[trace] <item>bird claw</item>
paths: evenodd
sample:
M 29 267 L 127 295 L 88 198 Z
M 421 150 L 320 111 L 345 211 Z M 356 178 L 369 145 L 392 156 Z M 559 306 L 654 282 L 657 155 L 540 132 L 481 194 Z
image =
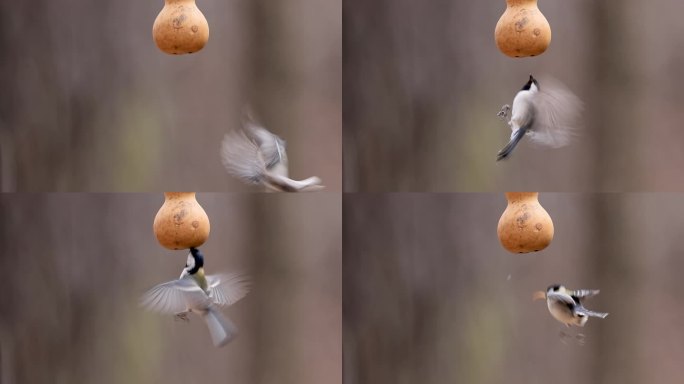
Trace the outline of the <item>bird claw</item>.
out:
M 188 312 L 182 312 L 175 314 L 175 319 L 177 320 L 181 320 L 187 322 L 189 322 Z
M 506 104 L 504 105 L 503 105 L 501 109 L 497 114 L 498 117 L 505 121 L 508 115 L 508 113 L 511 109 L 510 105 Z

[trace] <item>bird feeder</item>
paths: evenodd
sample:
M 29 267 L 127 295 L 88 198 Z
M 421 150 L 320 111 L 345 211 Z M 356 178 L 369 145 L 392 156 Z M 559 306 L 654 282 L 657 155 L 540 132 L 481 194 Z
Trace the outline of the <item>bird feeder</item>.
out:
M 536 56 L 542 54 L 549 46 L 551 39 L 551 30 L 548 22 L 537 6 L 537 0 L 506 0 L 507 7 L 497 24 L 495 30 L 495 38 L 497 46 L 501 52 L 511 57 L 523 57 Z
M 544 249 L 551 243 L 554 233 L 553 223 L 550 216 L 540 204 L 538 200 L 538 193 L 534 192 L 506 192 L 506 196 L 508 204 L 498 223 L 497 232 L 500 242 L 505 249 L 513 253 L 526 253 L 539 251 Z
M 153 225 L 154 232 L 160 244 L 166 248 L 173 250 L 196 248 L 203 244 L 207 240 L 210 230 L 210 225 L 208 217 L 203 209 L 196 200 L 194 192 L 166 192 L 164 203 L 157 213 Z
M 168 54 L 180 54 L 193 53 L 202 49 L 208 41 L 209 35 L 209 29 L 207 21 L 202 13 L 197 7 L 194 0 L 165 0 L 165 4 L 155 21 L 153 27 L 153 37 L 155 42 L 159 49 Z

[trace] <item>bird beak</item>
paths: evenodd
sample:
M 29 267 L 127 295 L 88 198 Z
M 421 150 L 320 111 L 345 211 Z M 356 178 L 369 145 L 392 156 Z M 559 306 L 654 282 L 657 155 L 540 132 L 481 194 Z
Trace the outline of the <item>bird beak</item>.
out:
M 541 299 L 545 299 L 546 297 L 546 293 L 542 291 L 535 291 L 533 294 L 533 301 L 539 300 Z

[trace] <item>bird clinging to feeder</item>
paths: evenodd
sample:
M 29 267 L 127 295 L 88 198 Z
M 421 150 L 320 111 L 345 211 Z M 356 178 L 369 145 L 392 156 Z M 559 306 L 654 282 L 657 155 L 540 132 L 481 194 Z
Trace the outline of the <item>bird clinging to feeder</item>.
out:
M 195 0 L 165 0 L 165 4 L 155 20 L 153 27 L 153 37 L 157 47 L 165 53 L 174 55 L 194 53 L 202 49 L 208 41 L 209 35 L 209 27 L 206 19 L 195 3 Z
M 193 312 L 200 316 L 207 324 L 213 343 L 216 347 L 224 346 L 237 336 L 237 327 L 219 311 L 219 307 L 229 306 L 241 299 L 249 292 L 249 281 L 247 276 L 237 273 L 213 275 L 204 275 L 204 257 L 198 249 L 190 247 L 190 253 L 187 258 L 186 264 L 179 278 L 153 287 L 141 297 L 140 305 L 149 310 L 166 314 L 173 315 L 182 320 L 189 321 L 188 313 Z
M 508 204 L 498 223 L 497 230 L 498 237 L 503 247 L 507 250 L 513 253 L 526 253 L 540 251 L 547 247 L 552 241 L 554 233 L 553 223 L 551 218 L 538 201 L 538 193 L 534 192 L 506 192 L 506 196 Z
M 548 22 L 537 6 L 537 0 L 506 0 L 507 6 L 506 10 L 500 18 L 495 29 L 495 39 L 497 46 L 501 52 L 511 57 L 527 57 L 541 55 L 548 47 L 551 40 L 551 30 Z

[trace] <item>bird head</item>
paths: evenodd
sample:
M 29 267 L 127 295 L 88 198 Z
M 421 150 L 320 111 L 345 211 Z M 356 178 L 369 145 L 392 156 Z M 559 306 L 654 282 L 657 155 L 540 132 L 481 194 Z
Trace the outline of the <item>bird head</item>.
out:
M 196 248 L 190 248 L 190 253 L 188 256 L 186 263 L 186 269 L 188 273 L 192 275 L 196 273 L 203 268 L 204 264 L 204 258 L 200 251 Z
M 533 300 L 537 300 L 546 299 L 548 293 L 557 292 L 561 292 L 561 293 L 566 291 L 565 287 L 559 284 L 553 284 L 555 285 L 551 285 L 547 288 L 546 292 L 542 291 L 535 291 L 533 294 Z
M 535 92 L 539 90 L 539 84 L 537 80 L 530 74 L 529 79 L 525 85 L 523 86 L 522 90 L 526 90 L 528 91 Z

